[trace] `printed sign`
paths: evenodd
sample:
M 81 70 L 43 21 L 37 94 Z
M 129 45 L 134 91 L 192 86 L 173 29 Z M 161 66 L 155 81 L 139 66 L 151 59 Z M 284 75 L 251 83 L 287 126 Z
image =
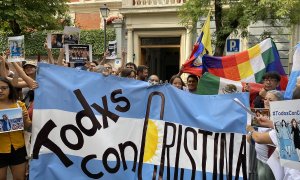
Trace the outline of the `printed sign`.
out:
M 109 41 L 108 46 L 108 50 L 109 54 L 107 55 L 106 59 L 116 59 L 117 55 L 117 41 Z
M 21 36 L 9 37 L 8 38 L 8 42 L 10 53 L 8 57 L 8 62 L 18 62 L 25 61 L 25 57 L 24 42 L 24 35 Z
M 22 109 L 20 108 L 11 108 L 13 109 L 8 109 L 0 110 L 0 133 L 5 133 L 15 131 L 24 130 L 24 125 L 23 120 Z
M 79 44 L 80 33 L 80 29 L 75 27 L 65 26 L 64 29 L 64 36 L 63 40 L 64 44 Z
M 227 52 L 239 52 L 240 50 L 240 39 L 228 39 L 226 40 Z
M 67 44 L 66 46 L 65 44 L 66 51 L 65 49 L 66 55 L 66 61 L 72 63 L 83 63 L 87 61 L 92 61 L 92 46 L 90 45 L 83 45 Z
M 63 39 L 64 35 L 62 34 L 48 34 L 47 37 L 47 44 L 48 48 L 53 48 L 51 49 L 59 48 L 63 48 Z
M 263 127 L 265 126 L 261 126 L 259 123 L 257 118 L 262 117 L 268 118 L 269 120 L 270 116 L 269 109 L 261 108 L 251 108 L 251 110 L 255 115 L 256 116 L 252 116 L 251 119 L 251 126 L 259 127 Z
M 274 125 L 276 132 L 278 144 L 279 149 L 280 161 L 283 166 L 286 166 L 291 168 L 300 170 L 300 113 L 299 106 L 300 100 L 291 100 L 287 101 L 278 101 L 270 102 L 270 110 L 271 118 L 274 122 Z

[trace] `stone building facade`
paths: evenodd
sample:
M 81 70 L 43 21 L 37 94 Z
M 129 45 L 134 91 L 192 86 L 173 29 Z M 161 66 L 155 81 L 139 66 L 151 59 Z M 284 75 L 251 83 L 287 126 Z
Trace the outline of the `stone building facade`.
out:
M 96 29 L 103 28 L 103 19 L 100 14 L 99 8 L 105 4 L 110 9 L 110 13 L 108 19 L 115 19 L 112 24 L 116 31 L 116 36 L 118 53 L 118 57 L 121 57 L 121 50 L 125 49 L 127 53 L 126 62 L 133 62 L 137 64 L 144 64 L 150 66 L 150 73 L 157 73 L 163 79 L 168 79 L 173 74 L 177 73 L 180 67 L 185 61 L 190 54 L 196 38 L 195 32 L 191 32 L 192 26 L 187 28 L 181 25 L 177 13 L 178 9 L 184 2 L 184 0 L 70 0 L 70 14 L 76 26 L 85 29 Z M 291 65 L 292 55 L 291 49 L 300 39 L 300 26 L 296 26 L 291 29 L 283 26 L 273 27 L 261 22 L 249 26 L 248 30 L 250 35 L 246 40 L 237 35 L 233 35 L 228 38 L 239 38 L 241 41 L 241 50 L 244 50 L 259 42 L 260 38 L 262 32 L 267 32 L 273 37 L 279 51 L 283 66 L 288 74 Z M 212 19 L 211 24 L 211 31 L 214 32 L 214 22 Z M 197 25 L 199 30 L 202 22 Z

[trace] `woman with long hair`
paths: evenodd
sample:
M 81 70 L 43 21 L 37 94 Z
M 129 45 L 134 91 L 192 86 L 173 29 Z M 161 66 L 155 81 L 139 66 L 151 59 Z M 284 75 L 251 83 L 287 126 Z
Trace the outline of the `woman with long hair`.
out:
M 300 132 L 299 128 L 298 123 L 296 120 L 296 119 L 293 118 L 291 121 L 291 127 L 292 125 L 291 131 L 293 138 L 294 145 L 296 149 L 299 159 L 300 157 Z
M 25 179 L 26 155 L 27 157 L 24 138 L 23 131 L 14 131 L 12 132 L 0 133 L 0 179 L 7 179 L 7 168 L 10 168 L 14 179 L 18 179 L 22 180 Z M 28 116 L 28 113 L 24 103 L 18 101 L 17 97 L 18 97 L 15 89 L 7 79 L 0 77 L 0 110 L 8 109 L 13 108 L 21 108 L 23 113 L 23 117 L 24 127 L 28 129 L 31 125 L 31 122 Z
M 257 178 L 260 180 L 271 180 L 275 179 L 275 178 L 272 171 L 268 165 L 267 162 L 271 152 L 275 149 L 274 148 L 265 144 L 263 144 L 255 143 L 255 147 L 257 162 L 257 171 L 256 169 L 257 174 Z M 264 100 L 264 106 L 267 110 L 268 109 L 270 108 L 270 102 L 275 101 L 279 101 L 283 100 L 283 96 L 281 92 L 276 90 L 272 90 L 267 92 L 265 97 Z M 264 127 L 268 127 L 270 128 L 265 128 L 259 127 L 256 131 L 260 133 L 267 132 L 271 131 L 271 128 L 273 128 L 273 123 L 268 117 L 264 117 L 260 116 L 262 117 L 258 117 L 257 116 L 258 124 Z M 252 137 L 250 134 L 247 139 L 248 139 L 248 142 L 251 142 Z
M 183 89 L 185 85 L 182 79 L 179 75 L 173 75 L 170 80 L 169 83 L 173 86 L 174 86 L 179 89 L 183 90 Z
M 281 150 L 285 152 L 287 155 L 288 157 L 286 158 L 291 157 L 292 151 L 293 151 L 291 133 L 288 125 L 284 119 L 283 118 L 279 127 L 278 125 L 277 129 L 280 135 L 279 137 L 280 141 L 280 143 L 279 143 L 282 149 Z

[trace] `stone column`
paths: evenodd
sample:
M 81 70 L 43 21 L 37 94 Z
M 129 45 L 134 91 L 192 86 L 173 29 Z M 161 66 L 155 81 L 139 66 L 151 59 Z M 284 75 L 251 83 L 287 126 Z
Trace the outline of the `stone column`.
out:
M 113 25 L 115 30 L 116 35 L 117 47 L 117 58 L 121 58 L 122 56 L 122 51 L 123 43 L 122 34 L 123 34 L 122 30 L 123 20 L 121 19 L 117 19 L 113 21 Z
M 189 25 L 186 30 L 186 51 L 185 49 L 186 54 L 186 58 L 188 58 L 190 55 L 192 51 L 192 35 L 193 35 L 192 31 L 192 27 L 193 26 Z
M 128 30 L 127 34 L 127 61 L 125 62 L 133 62 L 133 30 L 131 27 L 126 29 Z
M 71 20 L 71 24 L 72 22 L 75 26 L 76 22 L 76 14 L 74 10 L 73 10 L 69 13 Z

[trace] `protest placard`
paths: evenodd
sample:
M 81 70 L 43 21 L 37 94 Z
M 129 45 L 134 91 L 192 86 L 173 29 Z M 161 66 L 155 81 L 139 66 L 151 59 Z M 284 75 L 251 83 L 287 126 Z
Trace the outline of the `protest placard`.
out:
M 261 125 L 260 125 L 257 118 L 263 117 L 270 118 L 270 116 L 269 109 L 263 108 L 251 108 L 251 110 L 254 114 L 255 112 L 255 116 L 252 116 L 251 119 L 251 126 L 260 127 L 265 127 Z
M 75 27 L 65 26 L 64 29 L 63 35 L 64 33 L 63 40 L 64 44 L 79 44 L 80 34 L 80 29 Z
M 274 125 L 276 132 L 279 151 L 281 165 L 283 166 L 300 170 L 300 131 L 299 133 L 300 125 L 300 112 L 299 108 L 300 100 L 287 100 L 285 101 L 278 101 L 270 102 L 270 118 L 274 121 Z
M 106 58 L 107 59 L 116 59 L 117 55 L 117 42 L 116 40 L 114 41 L 109 41 L 108 46 L 108 52 L 109 52 Z
M 67 62 L 74 63 L 83 63 L 87 61 L 92 61 L 92 46 L 90 45 L 84 45 L 70 44 L 66 44 L 65 46 L 66 60 Z
M 47 44 L 48 48 L 52 49 L 63 48 L 63 34 L 47 34 Z
M 6 109 L 0 110 L 0 133 L 5 133 L 15 131 L 23 130 L 24 128 L 23 118 L 22 113 L 22 109 L 20 108 L 14 108 L 10 109 Z
M 18 62 L 25 61 L 25 57 L 24 40 L 24 35 L 20 36 L 8 37 L 8 43 L 10 52 L 8 56 L 8 62 Z

